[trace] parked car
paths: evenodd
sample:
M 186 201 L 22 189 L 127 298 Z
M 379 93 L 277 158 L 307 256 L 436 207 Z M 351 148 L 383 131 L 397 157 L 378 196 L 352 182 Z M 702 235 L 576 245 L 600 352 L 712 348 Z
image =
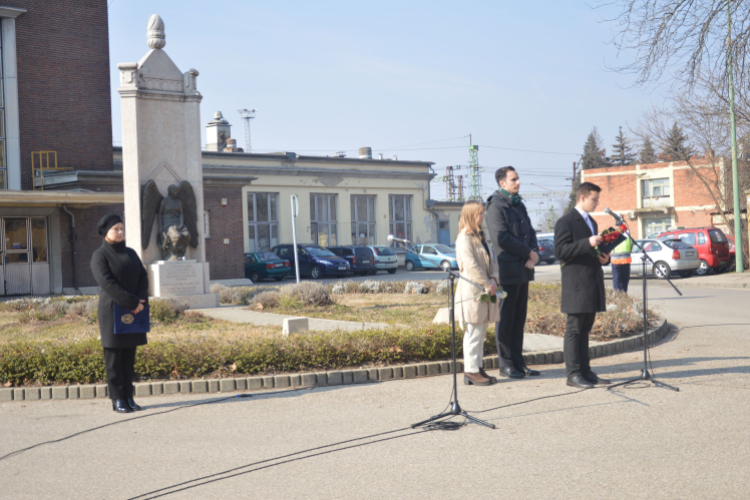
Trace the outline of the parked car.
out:
M 392 248 L 385 246 L 370 246 L 369 248 L 373 251 L 375 264 L 377 270 L 385 270 L 390 274 L 394 274 L 397 272 L 398 264 L 398 259 L 396 254 Z
M 555 257 L 554 244 L 554 240 L 551 238 L 538 238 L 537 241 L 538 241 L 539 259 L 549 264 L 554 264 L 556 259 Z
M 648 276 L 652 274 L 661 279 L 669 278 L 673 272 L 683 277 L 690 277 L 700 266 L 700 261 L 698 251 L 678 239 L 659 240 L 655 239 L 635 240 L 648 254 L 654 262 L 652 266 L 648 261 L 646 267 Z M 631 269 L 631 274 L 642 275 L 642 264 L 644 257 L 643 253 L 637 245 L 633 245 L 631 253 L 632 260 Z M 611 265 L 604 266 L 604 272 L 611 274 Z
M 377 273 L 377 269 L 373 252 L 370 247 L 364 246 L 338 246 L 327 248 L 336 255 L 345 259 L 349 262 L 352 273 L 363 275 L 373 275 Z
M 415 253 L 417 253 L 422 263 L 422 267 L 426 269 L 442 269 L 446 270 L 453 269 L 458 269 L 455 250 L 444 244 L 424 244 L 415 246 Z
M 275 254 L 269 251 L 263 252 L 245 253 L 245 277 L 256 283 L 264 279 L 274 279 L 279 282 L 292 273 L 292 269 L 288 260 L 282 259 Z
M 702 227 L 700 228 L 693 228 L 673 230 L 663 232 L 659 235 L 659 239 L 679 239 L 688 245 L 692 246 L 698 251 L 698 255 L 701 262 L 696 274 L 704 275 L 713 270 L 718 271 L 722 271 L 728 268 L 730 264 L 730 246 L 726 237 L 722 231 L 715 227 Z
M 314 279 L 317 279 L 324 275 L 344 276 L 350 273 L 350 265 L 347 260 L 337 256 L 325 248 L 312 244 L 297 244 L 300 276 L 308 276 Z M 292 270 L 294 270 L 294 250 L 293 245 L 289 244 L 275 246 L 271 251 L 280 257 L 289 260 Z

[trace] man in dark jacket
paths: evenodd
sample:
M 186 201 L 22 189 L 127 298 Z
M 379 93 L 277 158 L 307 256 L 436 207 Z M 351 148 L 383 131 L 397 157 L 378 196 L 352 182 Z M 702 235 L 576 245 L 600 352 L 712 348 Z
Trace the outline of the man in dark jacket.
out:
M 574 209 L 557 221 L 555 228 L 555 253 L 562 266 L 561 272 L 562 290 L 561 311 L 568 315 L 566 332 L 564 338 L 564 358 L 567 375 L 567 385 L 579 388 L 590 388 L 598 384 L 606 384 L 610 382 L 600 378 L 591 370 L 589 354 L 588 337 L 595 320 L 596 313 L 606 311 L 605 294 L 602 266 L 608 264 L 609 254 L 597 254 L 595 249 L 602 241 L 597 224 L 589 215 L 597 207 L 601 189 L 595 184 L 584 182 L 576 189 L 577 203 Z
M 529 369 L 525 364 L 522 356 L 524 326 L 526 320 L 529 282 L 534 280 L 534 266 L 539 262 L 537 239 L 525 207 L 518 194 L 520 187 L 519 176 L 513 167 L 509 166 L 498 169 L 495 174 L 499 189 L 488 198 L 486 206 L 486 221 L 493 249 L 498 263 L 500 284 L 508 296 L 500 303 L 500 320 L 496 325 L 496 338 L 501 377 L 522 378 L 527 375 L 540 375 L 538 371 Z

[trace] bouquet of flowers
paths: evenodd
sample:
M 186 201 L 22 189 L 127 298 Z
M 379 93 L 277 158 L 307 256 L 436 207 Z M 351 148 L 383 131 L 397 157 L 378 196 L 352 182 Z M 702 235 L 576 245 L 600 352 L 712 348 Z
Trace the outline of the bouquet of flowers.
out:
M 493 295 L 487 294 L 489 293 L 484 293 L 480 295 L 480 303 L 488 303 L 497 304 L 497 299 L 499 296 L 502 300 L 507 297 L 507 293 L 498 285 L 497 293 Z
M 626 233 L 628 229 L 624 222 L 615 227 L 610 227 L 599 233 L 603 240 L 601 244 L 594 249 L 594 254 L 597 255 L 608 254 L 621 243 L 627 239 Z

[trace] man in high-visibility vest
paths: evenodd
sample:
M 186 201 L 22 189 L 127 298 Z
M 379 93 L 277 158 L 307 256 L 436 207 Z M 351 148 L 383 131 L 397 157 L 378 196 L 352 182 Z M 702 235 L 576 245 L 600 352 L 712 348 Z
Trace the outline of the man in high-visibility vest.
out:
M 631 253 L 633 244 L 633 240 L 629 237 L 617 246 L 611 253 L 611 262 L 613 286 L 615 291 L 621 291 L 627 293 L 630 278 L 631 258 Z

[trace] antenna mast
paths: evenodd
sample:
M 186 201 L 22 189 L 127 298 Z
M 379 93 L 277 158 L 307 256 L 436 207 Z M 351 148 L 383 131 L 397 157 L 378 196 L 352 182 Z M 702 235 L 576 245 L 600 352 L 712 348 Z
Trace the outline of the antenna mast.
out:
M 241 109 L 237 111 L 240 113 L 241 118 L 244 122 L 245 144 L 245 152 L 252 152 L 251 144 L 250 125 L 250 121 L 255 118 L 255 114 L 258 109 Z

